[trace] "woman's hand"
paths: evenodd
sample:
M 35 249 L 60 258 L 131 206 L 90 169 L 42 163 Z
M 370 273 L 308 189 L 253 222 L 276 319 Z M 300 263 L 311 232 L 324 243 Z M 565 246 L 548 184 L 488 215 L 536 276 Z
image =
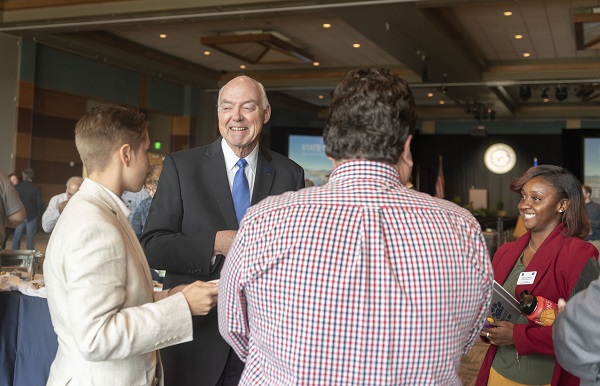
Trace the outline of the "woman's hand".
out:
M 514 323 L 503 321 L 495 321 L 490 318 L 488 318 L 486 326 L 480 333 L 480 336 L 494 345 L 501 346 L 514 345 L 513 330 Z

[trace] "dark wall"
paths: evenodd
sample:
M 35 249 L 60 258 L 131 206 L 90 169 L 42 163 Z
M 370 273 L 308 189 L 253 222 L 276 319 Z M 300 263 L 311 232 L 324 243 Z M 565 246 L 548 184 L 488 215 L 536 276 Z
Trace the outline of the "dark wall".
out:
M 468 205 L 468 188 L 488 189 L 488 208 L 495 208 L 497 199 L 501 199 L 508 216 L 518 216 L 517 206 L 519 195 L 509 190 L 509 185 L 512 180 L 521 176 L 533 163 L 533 158 L 537 157 L 539 164 L 553 164 L 563 166 L 563 136 L 559 134 L 529 135 L 510 134 L 506 135 L 489 135 L 485 137 L 476 137 L 468 135 L 447 134 L 423 135 L 418 132 L 413 138 L 412 151 L 414 164 L 413 175 L 414 185 L 421 191 L 434 194 L 438 168 L 438 155 L 443 156 L 443 168 L 445 180 L 445 198 L 452 201 L 460 196 L 462 206 Z M 517 157 L 516 165 L 510 172 L 500 175 L 490 172 L 484 165 L 484 154 L 487 148 L 495 143 L 505 143 L 513 148 Z M 290 134 L 322 135 L 322 129 L 291 128 L 277 127 L 270 132 L 270 145 L 272 149 L 287 155 L 287 139 Z M 568 153 L 570 158 L 582 150 L 578 147 Z
M 460 196 L 463 206 L 468 205 L 468 188 L 473 187 L 480 189 L 488 189 L 488 206 L 495 209 L 497 198 L 501 199 L 509 216 L 517 216 L 517 206 L 519 196 L 508 189 L 511 180 L 520 176 L 533 164 L 533 158 L 537 157 L 539 164 L 553 164 L 563 166 L 562 143 L 562 135 L 490 135 L 486 137 L 476 137 L 468 135 L 421 135 L 417 133 L 413 139 L 412 152 L 415 166 L 413 170 L 413 178 L 417 187 L 417 176 L 419 190 L 433 194 L 435 190 L 435 184 L 438 168 L 438 155 L 442 155 L 445 181 L 445 198 L 451 200 Z M 484 154 L 487 148 L 496 143 L 505 143 L 513 148 L 517 157 L 516 164 L 512 171 L 502 175 L 491 173 L 484 165 Z

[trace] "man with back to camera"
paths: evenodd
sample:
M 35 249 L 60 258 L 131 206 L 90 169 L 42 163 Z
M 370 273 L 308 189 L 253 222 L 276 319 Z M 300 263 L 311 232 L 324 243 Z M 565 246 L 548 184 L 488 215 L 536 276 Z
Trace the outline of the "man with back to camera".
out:
M 125 189 L 141 190 L 149 163 L 147 152 L 149 145 L 147 122 L 143 114 L 124 107 L 107 105 L 95 107 L 78 120 L 75 130 L 75 144 L 89 175 L 63 211 L 50 238 L 44 264 L 44 277 L 52 323 L 58 338 L 58 351 L 50 369 L 48 386 L 77 386 L 104 385 L 108 386 L 163 385 L 162 368 L 157 349 L 192 340 L 192 315 L 206 315 L 216 304 L 217 286 L 213 283 L 198 282 L 154 293 L 150 271 L 142 249 L 127 219 L 128 209 L 120 198 Z
M 334 91 L 324 135 L 325 152 L 333 161 L 334 169 L 325 185 L 268 198 L 250 209 L 225 261 L 219 286 L 219 330 L 245 363 L 240 385 L 461 385 L 457 372 L 462 355 L 466 353 L 478 336 L 490 302 L 493 279 L 489 255 L 478 223 L 469 212 L 452 203 L 406 188 L 413 164 L 410 146 L 416 120 L 414 100 L 407 83 L 390 70 L 373 69 L 348 72 Z
M 0 250 L 3 249 L 5 241 L 5 230 L 7 226 L 13 228 L 17 227 L 25 218 L 26 215 L 24 206 L 20 199 L 19 195 L 14 186 L 13 182 L 0 169 L 0 243 L 3 247 Z
M 66 191 L 52 197 L 42 217 L 42 228 L 46 233 L 50 233 L 54 228 L 59 217 L 62 213 L 67 204 L 71 198 L 79 189 L 83 181 L 81 177 L 77 176 L 73 176 L 66 182 Z
M 221 268 L 237 231 L 239 222 L 248 205 L 256 203 L 268 196 L 304 187 L 304 173 L 302 168 L 287 158 L 259 145 L 260 131 L 270 118 L 271 110 L 263 85 L 246 76 L 238 76 L 227 83 L 219 92 L 217 111 L 221 137 L 211 144 L 170 154 L 165 159 L 157 190 L 140 239 L 152 268 L 168 271 L 164 280 L 165 285 L 188 283 L 200 277 L 204 280 L 219 279 Z M 236 385 L 244 365 L 219 334 L 216 309 L 204 317 L 194 318 L 194 342 L 160 351 L 165 363 L 165 378 L 167 386 L 210 385 Z M 234 206 L 236 187 L 245 185 L 245 201 Z M 240 167 L 235 164 L 245 161 L 247 165 Z
M 43 213 L 44 209 L 44 205 L 42 199 L 40 187 L 33 183 L 34 173 L 32 169 L 28 168 L 22 171 L 23 181 L 14 186 L 17 191 L 26 211 L 26 217 L 24 221 L 16 227 L 13 235 L 12 246 L 13 251 L 21 249 L 21 240 L 24 233 L 26 237 L 26 249 L 31 250 L 35 249 L 35 236 L 37 232 L 38 220 Z

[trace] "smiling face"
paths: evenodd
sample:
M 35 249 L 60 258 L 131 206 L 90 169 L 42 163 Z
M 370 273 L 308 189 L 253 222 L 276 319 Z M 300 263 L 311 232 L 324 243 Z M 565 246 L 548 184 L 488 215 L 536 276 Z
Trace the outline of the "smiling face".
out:
M 245 76 L 240 76 L 230 81 L 222 90 L 218 103 L 218 113 L 219 129 L 220 133 L 235 154 L 242 158 L 247 156 L 255 147 L 259 140 L 260 133 L 264 124 L 267 123 L 270 117 L 270 106 L 263 107 L 263 97 L 261 89 L 257 82 L 250 78 Z
M 525 228 L 534 232 L 545 232 L 550 233 L 561 221 L 562 216 L 568 205 L 568 200 L 558 198 L 555 188 L 542 177 L 534 177 L 522 186 L 521 197 L 518 206 L 520 214 L 523 219 L 523 224 Z

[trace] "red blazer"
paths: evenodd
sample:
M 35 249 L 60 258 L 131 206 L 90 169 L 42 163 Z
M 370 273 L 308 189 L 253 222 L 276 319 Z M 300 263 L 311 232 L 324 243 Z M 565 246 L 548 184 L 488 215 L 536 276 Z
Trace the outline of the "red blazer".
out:
M 562 233 L 565 227 L 561 224 L 555 228 L 538 249 L 525 271 L 538 271 L 534 281 L 531 285 L 517 285 L 514 294 L 517 299 L 521 291 L 526 289 L 533 294 L 542 296 L 552 301 L 557 302 L 559 298 L 568 299 L 588 259 L 598 257 L 598 250 L 590 243 L 575 237 L 565 237 Z M 552 338 L 552 326 L 540 326 L 530 321 L 527 325 L 517 324 L 513 328 L 515 346 L 519 355 L 539 354 L 554 355 L 554 348 Z M 502 245 L 495 254 L 492 263 L 495 275 L 495 279 L 498 283 L 503 284 L 530 240 L 531 232 L 528 232 L 518 240 Z M 486 386 L 489 376 L 490 369 L 498 346 L 490 345 L 483 362 L 475 386 Z M 557 361 L 554 371 L 551 384 L 564 386 L 579 385 L 579 379 L 561 368 Z

